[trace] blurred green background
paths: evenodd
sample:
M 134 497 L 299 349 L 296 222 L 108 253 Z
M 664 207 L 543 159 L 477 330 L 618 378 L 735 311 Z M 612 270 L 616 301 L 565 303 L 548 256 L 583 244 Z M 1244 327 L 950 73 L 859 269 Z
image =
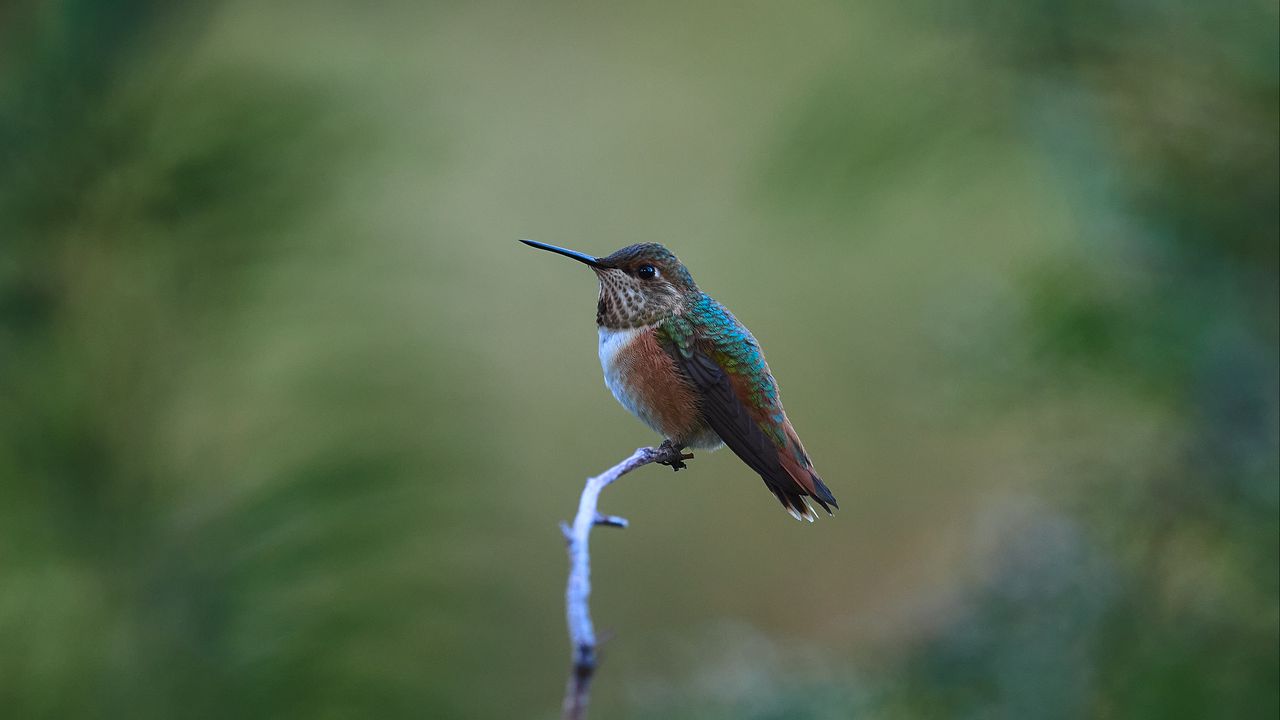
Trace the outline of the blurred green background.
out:
M 794 523 L 731 453 L 701 454 L 686 474 L 648 467 L 605 492 L 602 509 L 630 517 L 631 530 L 596 532 L 594 613 L 606 637 L 593 717 L 646 719 L 1274 718 L 1280 710 L 1280 481 L 1278 477 L 1278 16 L 1275 0 L 951 0 L 767 3 L 503 3 L 12 0 L 0 5 L 0 715 L 16 718 L 555 718 L 568 663 L 562 600 L 566 563 L 556 523 L 573 513 L 583 479 L 656 439 L 604 390 L 595 351 L 594 279 L 578 265 L 515 244 L 526 236 L 600 254 L 640 240 L 667 243 L 765 345 L 792 417 L 843 510 L 811 526 Z

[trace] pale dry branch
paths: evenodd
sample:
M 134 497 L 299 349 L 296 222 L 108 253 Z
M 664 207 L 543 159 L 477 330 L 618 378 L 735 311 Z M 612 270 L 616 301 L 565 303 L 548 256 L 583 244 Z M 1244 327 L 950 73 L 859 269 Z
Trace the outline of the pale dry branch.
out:
M 560 524 L 567 543 L 570 569 L 566 592 L 566 615 L 572 651 L 572 665 L 565 693 L 562 712 L 563 720 L 584 720 L 592 683 L 597 664 L 597 641 L 589 610 L 590 574 L 589 533 L 595 525 L 626 528 L 628 522 L 622 517 L 601 514 L 597 510 L 599 495 L 604 488 L 622 476 L 642 466 L 656 462 L 670 465 L 676 469 L 684 466 L 682 461 L 693 457 L 666 442 L 659 448 L 648 447 L 638 449 L 628 458 L 601 474 L 588 479 L 582 493 L 573 525 Z

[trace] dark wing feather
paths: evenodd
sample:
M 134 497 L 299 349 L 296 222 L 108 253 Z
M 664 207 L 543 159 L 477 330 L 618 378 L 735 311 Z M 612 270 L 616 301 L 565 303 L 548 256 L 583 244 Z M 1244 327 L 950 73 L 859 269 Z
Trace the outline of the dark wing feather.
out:
M 734 453 L 762 477 L 769 488 L 786 508 L 807 517 L 812 517 L 812 511 L 802 497 L 807 494 L 781 464 L 778 447 L 759 426 L 746 406 L 735 393 L 729 376 L 716 362 L 695 346 L 686 354 L 677 350 L 671 354 L 699 392 L 700 408 L 707 423 Z

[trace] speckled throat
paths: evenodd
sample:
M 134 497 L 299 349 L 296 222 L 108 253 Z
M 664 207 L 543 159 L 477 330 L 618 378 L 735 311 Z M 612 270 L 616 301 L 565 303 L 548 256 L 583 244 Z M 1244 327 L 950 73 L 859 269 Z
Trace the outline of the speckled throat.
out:
M 600 288 L 597 309 L 597 325 L 608 329 L 626 329 L 654 324 L 663 318 L 680 312 L 683 305 L 682 296 L 678 289 L 667 283 L 650 284 L 646 285 L 621 269 L 596 269 Z

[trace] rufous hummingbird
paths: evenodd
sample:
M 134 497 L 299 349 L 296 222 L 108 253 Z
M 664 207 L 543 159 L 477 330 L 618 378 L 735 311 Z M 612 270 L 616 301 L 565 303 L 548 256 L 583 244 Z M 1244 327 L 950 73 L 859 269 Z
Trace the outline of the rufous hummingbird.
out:
M 655 243 L 633 244 L 601 258 L 531 240 L 520 242 L 580 261 L 593 269 L 600 283 L 596 317 L 599 337 L 598 350 L 606 384 L 618 402 L 676 448 L 714 449 L 725 444 L 759 476 L 793 517 L 812 521 L 816 516 L 808 497 L 830 514 L 837 501 L 817 473 L 781 404 L 778 388 L 756 339 L 724 306 L 699 289 L 685 266 L 666 247 Z

